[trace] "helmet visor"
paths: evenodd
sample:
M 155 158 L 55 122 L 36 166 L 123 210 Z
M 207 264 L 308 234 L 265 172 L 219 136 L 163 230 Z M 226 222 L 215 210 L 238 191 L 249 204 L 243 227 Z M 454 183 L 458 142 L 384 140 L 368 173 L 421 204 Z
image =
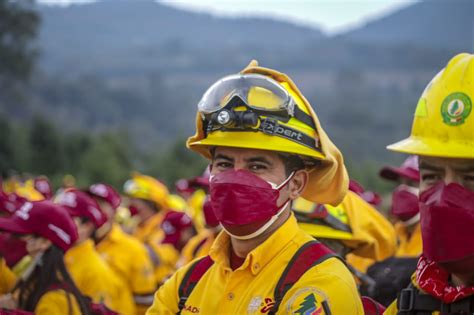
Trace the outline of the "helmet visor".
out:
M 291 108 L 293 101 L 288 92 L 279 84 L 274 80 L 265 76 L 257 74 L 237 74 L 225 77 L 213 84 L 206 92 L 203 96 L 198 105 L 199 112 L 206 114 L 214 113 L 222 108 L 235 96 L 239 97 L 250 107 L 256 110 L 268 112 L 277 112 L 286 111 L 288 114 L 292 112 Z

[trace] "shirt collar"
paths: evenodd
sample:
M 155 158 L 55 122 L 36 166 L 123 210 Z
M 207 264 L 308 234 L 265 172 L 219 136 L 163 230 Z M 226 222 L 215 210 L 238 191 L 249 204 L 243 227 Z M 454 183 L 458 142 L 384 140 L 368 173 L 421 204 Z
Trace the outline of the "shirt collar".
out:
M 261 244 L 250 252 L 247 256 L 243 264 L 236 270 L 240 270 L 249 268 L 253 275 L 257 274 L 279 253 L 287 246 L 297 233 L 299 229 L 297 222 L 292 212 L 291 212 L 290 216 L 282 226 L 281 226 Z M 230 236 L 225 231 L 221 231 L 215 241 L 210 250 L 210 255 L 213 260 L 224 268 L 230 270 L 229 262 L 230 248 Z

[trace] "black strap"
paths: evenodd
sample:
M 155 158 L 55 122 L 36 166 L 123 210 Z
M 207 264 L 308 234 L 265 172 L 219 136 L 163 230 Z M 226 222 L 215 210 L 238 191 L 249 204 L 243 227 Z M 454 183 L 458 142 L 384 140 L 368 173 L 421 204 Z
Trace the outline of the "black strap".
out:
M 262 120 L 258 130 L 266 134 L 271 135 L 282 137 L 287 139 L 298 143 L 312 149 L 322 152 L 322 148 L 320 146 L 320 142 L 304 133 L 279 123 L 277 119 L 266 118 Z
M 430 315 L 434 312 L 437 311 L 443 314 L 474 314 L 474 295 L 452 303 L 444 303 L 441 301 L 430 295 L 423 293 L 411 284 L 408 288 L 404 289 L 399 293 L 397 301 L 398 315 Z
M 312 250 L 314 245 L 325 246 L 317 241 L 310 241 L 306 243 L 295 253 L 283 272 L 275 288 L 274 295 L 275 303 L 271 310 L 269 311 L 269 315 L 276 314 L 283 299 L 285 295 L 304 274 L 313 267 L 317 265 L 330 258 L 334 257 L 338 258 L 344 263 L 343 259 L 338 256 L 327 249 L 327 253 L 317 257 L 315 260 L 311 261 L 304 265 L 304 270 L 301 270 L 298 278 L 294 278 L 292 282 L 285 282 L 286 275 L 291 272 L 295 264 L 302 255 L 308 250 Z M 324 310 L 327 315 L 330 315 L 331 313 L 326 301 L 323 301 L 322 304 Z
M 307 114 L 303 111 L 297 106 L 295 104 L 294 109 L 294 111 L 293 116 L 298 120 L 313 128 L 315 130 L 317 130 L 313 119 L 310 115 Z
M 287 126 L 279 123 L 278 120 L 270 118 L 263 118 L 258 128 L 237 128 L 227 127 L 219 125 L 214 125 L 211 121 L 207 122 L 203 127 L 206 135 L 213 131 L 217 130 L 221 131 L 230 132 L 235 132 L 250 131 L 255 132 L 259 131 L 263 133 L 268 135 L 281 137 L 298 143 L 309 148 L 317 151 L 322 153 L 320 141 L 302 132 Z
M 155 268 L 160 265 L 160 259 L 157 254 L 154 250 L 150 244 L 146 244 L 145 242 L 145 246 L 147 250 L 149 257 L 154 267 Z
M 187 300 L 191 294 L 197 284 L 202 277 L 208 269 L 212 266 L 213 262 L 209 256 L 205 256 L 193 263 L 184 276 L 180 284 L 178 291 L 179 299 L 178 306 L 178 310 L 177 314 L 181 314 L 181 312 L 184 307 Z

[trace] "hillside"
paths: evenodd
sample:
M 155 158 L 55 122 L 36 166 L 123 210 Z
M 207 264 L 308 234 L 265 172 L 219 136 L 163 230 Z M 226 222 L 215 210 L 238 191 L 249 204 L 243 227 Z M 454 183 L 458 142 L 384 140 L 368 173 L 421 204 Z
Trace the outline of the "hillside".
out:
M 443 48 L 455 51 L 474 51 L 474 21 L 472 14 L 474 11 L 474 1 L 470 0 L 424 0 L 413 5 L 400 10 L 388 16 L 369 22 L 362 27 L 348 32 L 339 37 L 352 41 L 374 44 L 410 44 L 430 48 Z
M 164 145 L 193 132 L 195 107 L 206 87 L 223 75 L 237 72 L 255 57 L 264 66 L 276 68 L 291 75 L 315 108 L 329 134 L 344 152 L 349 163 L 356 166 L 362 161 L 381 161 L 400 158 L 386 151 L 384 146 L 408 135 L 413 110 L 420 94 L 428 81 L 457 51 L 469 49 L 470 42 L 458 34 L 472 33 L 466 13 L 473 2 L 459 2 L 468 7 L 446 5 L 454 1 L 421 2 L 371 22 L 363 27 L 332 38 L 325 37 L 319 30 L 270 19 L 256 18 L 220 18 L 206 14 L 183 11 L 148 0 L 138 1 L 106 0 L 101 2 L 63 7 L 38 6 L 43 21 L 39 39 L 40 55 L 37 72 L 24 92 L 28 96 L 0 106 L 0 112 L 19 121 L 26 121 L 36 114 L 45 116 L 66 130 L 82 129 L 91 132 L 113 129 L 125 130 L 143 151 L 159 151 Z

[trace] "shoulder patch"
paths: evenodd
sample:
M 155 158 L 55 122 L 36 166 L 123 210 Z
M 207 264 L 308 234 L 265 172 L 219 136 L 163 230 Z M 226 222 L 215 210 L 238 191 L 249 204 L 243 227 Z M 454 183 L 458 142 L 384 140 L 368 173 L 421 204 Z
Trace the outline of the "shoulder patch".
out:
M 305 287 L 300 289 L 290 297 L 285 307 L 285 314 L 310 315 L 321 315 L 326 314 L 325 309 L 329 308 L 329 301 L 326 294 L 322 291 L 316 288 L 312 287 Z

